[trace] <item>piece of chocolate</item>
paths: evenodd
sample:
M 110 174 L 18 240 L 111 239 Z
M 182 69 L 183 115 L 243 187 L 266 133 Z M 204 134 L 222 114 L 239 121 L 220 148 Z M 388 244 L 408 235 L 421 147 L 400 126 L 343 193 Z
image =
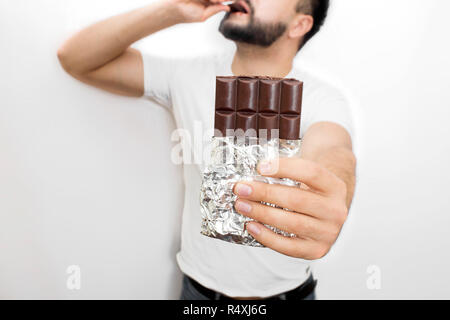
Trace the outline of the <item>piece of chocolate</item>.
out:
M 259 99 L 259 104 L 258 113 L 279 113 L 280 107 L 280 103 L 281 85 L 280 81 L 274 80 L 260 80 Z
M 263 138 L 267 138 L 267 140 L 269 140 L 273 138 L 278 138 L 279 134 L 275 137 L 273 135 L 273 131 L 271 130 L 279 130 L 279 115 L 277 114 L 259 114 L 258 117 L 258 131 L 259 137 Z M 260 131 L 262 130 L 266 130 L 266 132 Z M 267 135 L 265 137 L 261 136 L 263 135 Z
M 233 131 L 247 132 L 246 135 L 253 136 L 256 131 L 258 136 L 263 135 L 269 139 L 276 138 L 273 134 L 273 130 L 279 130 L 279 139 L 296 140 L 300 139 L 300 130 L 303 82 L 293 79 L 286 79 L 266 77 L 217 77 L 216 84 L 216 104 L 215 127 L 222 136 L 230 135 Z M 266 130 L 261 134 L 261 130 Z
M 254 130 L 255 133 L 258 127 L 257 124 L 257 113 L 243 113 L 239 112 L 237 113 L 236 122 L 236 130 L 240 129 L 244 131 L 245 132 L 248 130 Z
M 258 83 L 259 85 L 258 79 L 252 78 L 237 78 L 237 111 L 246 112 L 257 112 L 258 108 Z
M 281 139 L 292 140 L 299 140 L 300 138 L 300 115 L 286 115 L 282 114 L 281 116 L 280 114 L 280 137 Z
M 216 77 L 216 110 L 225 111 L 234 111 L 236 106 L 237 84 L 237 79 L 234 77 Z
M 285 114 L 293 114 L 300 115 L 301 111 L 302 99 L 302 89 L 303 87 L 301 82 L 294 80 L 286 80 L 282 82 L 281 95 L 281 100 L 280 113 Z
M 221 133 L 222 137 L 226 137 L 230 134 L 226 131 L 229 130 L 234 130 L 236 125 L 236 116 L 234 112 L 228 112 L 216 111 L 215 116 L 215 129 Z

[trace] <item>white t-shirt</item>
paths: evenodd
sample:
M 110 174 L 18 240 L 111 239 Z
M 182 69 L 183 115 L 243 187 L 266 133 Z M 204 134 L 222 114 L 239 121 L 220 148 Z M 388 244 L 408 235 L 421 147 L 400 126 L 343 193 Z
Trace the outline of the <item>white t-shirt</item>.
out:
M 202 166 L 197 164 L 184 164 L 185 197 L 182 224 L 182 238 L 181 249 L 177 256 L 177 261 L 182 272 L 206 287 L 229 296 L 242 297 L 267 297 L 291 290 L 300 285 L 310 276 L 311 270 L 308 261 L 286 256 L 267 248 L 257 248 L 238 245 L 200 235 L 201 220 L 200 201 L 201 173 Z M 142 52 L 144 69 L 145 97 L 155 100 L 170 110 L 174 115 L 177 127 L 185 129 L 194 137 L 194 128 L 200 124 L 205 129 L 214 129 L 215 85 L 215 76 L 233 76 L 231 66 L 235 50 L 194 58 L 175 58 L 160 57 Z M 303 104 L 301 126 L 301 137 L 314 122 L 328 121 L 339 124 L 352 133 L 352 119 L 347 101 L 340 91 L 302 70 L 293 69 L 286 77 L 295 78 L 304 82 Z

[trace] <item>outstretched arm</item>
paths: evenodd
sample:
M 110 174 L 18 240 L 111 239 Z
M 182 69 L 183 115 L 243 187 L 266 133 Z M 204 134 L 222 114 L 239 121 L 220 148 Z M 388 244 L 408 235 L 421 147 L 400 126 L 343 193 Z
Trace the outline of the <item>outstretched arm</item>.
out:
M 274 250 L 289 256 L 310 260 L 320 259 L 327 254 L 337 239 L 343 225 L 346 220 L 353 196 L 355 185 L 355 174 L 356 160 L 352 151 L 352 145 L 350 136 L 344 128 L 336 124 L 328 122 L 323 122 L 312 125 L 305 135 L 302 148 L 302 158 L 284 158 L 277 161 L 259 163 L 258 170 L 262 175 L 281 178 L 287 178 L 298 181 L 304 184 L 302 188 L 268 184 L 256 182 L 242 182 L 237 184 L 234 190 L 239 198 L 235 205 L 237 212 L 261 222 L 252 222 L 247 224 L 247 229 L 257 241 Z M 291 238 L 281 236 L 264 227 L 262 222 L 298 236 Z M 274 204 L 289 211 L 262 205 L 261 201 Z

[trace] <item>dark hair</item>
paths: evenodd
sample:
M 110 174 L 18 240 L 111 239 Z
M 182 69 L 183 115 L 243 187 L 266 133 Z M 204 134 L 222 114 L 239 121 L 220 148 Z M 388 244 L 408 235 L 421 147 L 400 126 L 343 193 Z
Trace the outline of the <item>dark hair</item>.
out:
M 299 47 L 299 50 L 320 30 L 326 19 L 329 7 L 330 0 L 299 0 L 299 3 L 297 4 L 296 11 L 312 16 L 314 20 L 314 23 L 312 28 L 304 37 Z

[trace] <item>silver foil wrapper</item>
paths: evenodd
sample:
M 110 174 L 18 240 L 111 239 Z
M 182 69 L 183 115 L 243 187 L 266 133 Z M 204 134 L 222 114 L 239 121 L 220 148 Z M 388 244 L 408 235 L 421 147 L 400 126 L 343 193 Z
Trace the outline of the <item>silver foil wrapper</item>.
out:
M 268 160 L 286 157 L 298 157 L 300 154 L 301 140 L 285 140 L 273 139 L 263 143 L 255 138 L 244 138 L 230 137 L 220 138 L 214 137 L 212 142 L 210 159 L 204 170 L 200 195 L 200 199 L 202 218 L 201 233 L 206 236 L 237 244 L 256 247 L 264 247 L 249 234 L 245 227 L 247 222 L 253 220 L 236 212 L 234 205 L 237 197 L 233 192 L 234 184 L 239 181 L 257 181 L 272 184 L 278 184 L 292 186 L 300 186 L 297 182 L 287 179 L 279 179 L 261 176 L 257 173 L 256 166 L 262 160 Z M 279 234 L 290 237 L 296 236 L 266 225 L 270 229 Z M 273 206 L 268 203 L 263 204 Z

